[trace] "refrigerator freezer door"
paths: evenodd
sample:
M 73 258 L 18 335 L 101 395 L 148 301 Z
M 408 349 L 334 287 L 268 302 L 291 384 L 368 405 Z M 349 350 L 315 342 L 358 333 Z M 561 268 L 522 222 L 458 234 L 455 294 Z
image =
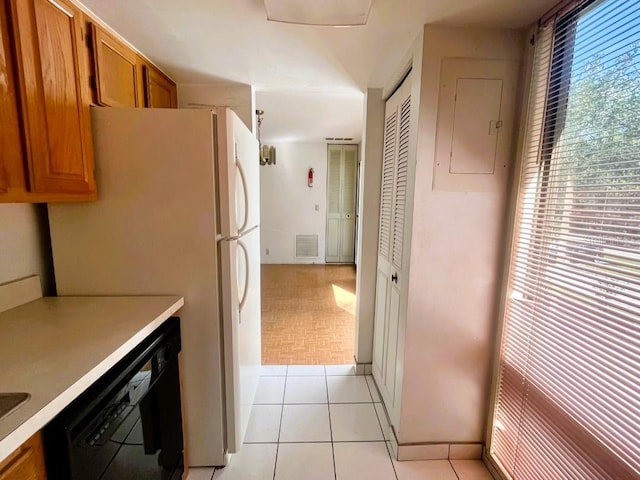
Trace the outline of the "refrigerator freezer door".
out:
M 225 381 L 227 413 L 227 446 L 229 453 L 237 453 L 244 439 L 260 375 L 261 355 L 260 266 L 259 260 L 260 244 L 259 229 L 254 229 L 237 240 L 227 240 L 220 242 L 220 254 L 221 274 L 225 280 L 221 281 L 225 345 Z
M 259 170 L 259 148 L 257 140 L 233 111 L 225 108 L 217 109 L 218 166 L 220 206 L 220 234 L 222 238 L 233 237 L 242 233 L 259 224 L 259 199 L 260 195 Z

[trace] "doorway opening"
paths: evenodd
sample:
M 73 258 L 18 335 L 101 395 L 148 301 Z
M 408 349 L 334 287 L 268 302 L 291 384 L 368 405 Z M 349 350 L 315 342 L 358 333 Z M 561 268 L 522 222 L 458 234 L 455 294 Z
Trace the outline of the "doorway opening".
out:
M 341 365 L 354 363 L 356 336 L 356 257 L 358 145 L 324 144 L 316 145 L 278 146 L 278 163 L 274 166 L 261 168 L 263 257 L 261 277 L 262 303 L 262 364 L 267 365 Z M 295 180 L 283 185 L 283 178 Z
M 349 364 L 354 362 L 356 291 L 356 273 L 353 265 L 280 265 L 262 265 L 262 363 L 266 365 L 308 365 Z

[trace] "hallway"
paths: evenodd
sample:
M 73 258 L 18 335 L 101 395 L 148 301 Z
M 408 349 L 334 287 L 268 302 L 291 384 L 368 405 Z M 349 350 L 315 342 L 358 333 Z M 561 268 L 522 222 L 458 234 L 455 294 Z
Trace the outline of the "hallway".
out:
M 262 264 L 262 364 L 267 365 L 309 365 L 350 364 L 354 361 L 356 288 L 356 273 L 354 265 L 284 265 Z
M 491 480 L 492 478 L 480 460 L 458 459 L 396 462 L 390 454 L 390 430 L 379 394 L 371 376 L 357 375 L 353 365 L 316 365 L 312 366 L 264 366 L 244 445 L 239 454 L 235 455 L 228 466 L 215 471 L 211 468 L 191 469 L 188 480 L 295 480 Z

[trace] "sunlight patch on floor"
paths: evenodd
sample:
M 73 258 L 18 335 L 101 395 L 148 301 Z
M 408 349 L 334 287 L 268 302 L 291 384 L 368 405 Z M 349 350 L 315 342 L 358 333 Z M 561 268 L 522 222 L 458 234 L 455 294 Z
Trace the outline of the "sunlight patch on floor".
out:
M 336 306 L 337 306 L 355 317 L 356 301 L 356 295 L 334 284 L 332 285 Z

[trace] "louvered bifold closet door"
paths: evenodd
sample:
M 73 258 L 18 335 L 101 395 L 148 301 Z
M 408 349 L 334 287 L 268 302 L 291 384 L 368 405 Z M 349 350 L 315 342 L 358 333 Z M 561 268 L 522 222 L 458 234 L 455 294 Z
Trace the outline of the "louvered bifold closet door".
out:
M 394 185 L 394 175 L 396 155 L 397 133 L 397 112 L 393 112 L 386 120 L 385 125 L 383 155 L 383 163 L 381 193 L 379 239 L 379 255 L 390 261 L 391 249 L 392 218 Z
M 356 145 L 343 145 L 342 179 L 341 208 L 341 228 L 340 263 L 352 263 L 355 259 L 355 239 L 356 217 L 356 201 L 358 157 Z
M 489 447 L 489 459 L 512 480 L 561 480 L 566 479 L 623 480 L 640 479 L 640 116 L 640 3 L 634 0 L 608 0 L 592 2 L 573 2 L 542 21 L 536 40 L 536 50 L 523 162 L 521 170 L 501 343 L 498 381 Z
M 327 215 L 326 238 L 326 262 L 340 262 L 340 243 L 341 235 L 340 231 L 341 221 L 341 194 L 342 172 L 342 150 L 340 145 L 329 145 L 328 150 L 327 194 Z
M 392 260 L 393 265 L 398 269 L 402 269 L 403 250 L 404 228 L 408 183 L 408 171 L 410 124 L 411 97 L 408 97 L 402 104 L 400 108 L 400 122 L 398 136 L 398 150 L 397 165 L 395 179 L 395 198 L 393 215 Z
M 397 375 L 402 364 L 397 360 L 403 340 L 400 336 L 401 312 L 404 307 L 403 297 L 407 283 L 403 281 L 403 257 L 407 252 L 402 250 L 407 235 L 406 218 L 407 204 L 410 200 L 409 156 L 410 102 L 412 83 L 409 73 L 402 83 L 386 102 L 382 162 L 382 174 L 380 212 L 379 243 L 377 266 L 372 372 L 394 427 L 398 427 L 401 390 Z

